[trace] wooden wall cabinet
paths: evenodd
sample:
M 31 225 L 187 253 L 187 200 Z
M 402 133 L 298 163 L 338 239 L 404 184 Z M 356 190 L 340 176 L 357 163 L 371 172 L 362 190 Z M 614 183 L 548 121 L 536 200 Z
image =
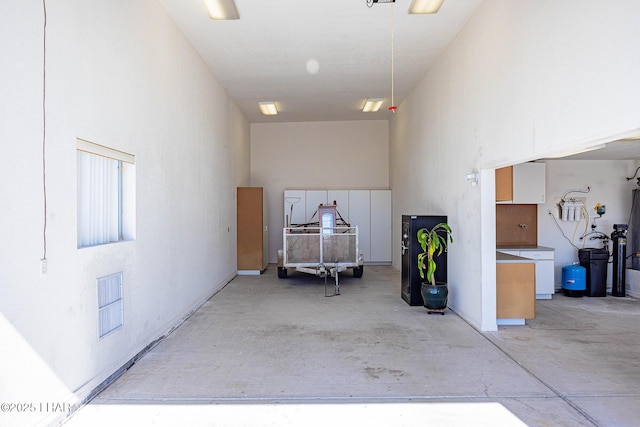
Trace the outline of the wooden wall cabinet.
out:
M 496 207 L 496 247 L 517 247 L 521 246 L 534 247 L 538 245 L 537 237 L 538 231 L 537 218 L 537 205 L 528 204 L 524 205 L 498 204 Z
M 238 274 L 259 274 L 266 269 L 268 262 L 268 242 L 267 209 L 264 191 L 262 187 L 237 187 L 237 266 Z
M 544 204 L 546 199 L 545 194 L 546 181 L 545 179 L 546 167 L 545 163 L 535 162 L 529 162 L 495 170 L 496 185 L 496 202 L 501 203 L 526 204 Z
M 513 200 L 513 166 L 505 167 L 504 168 L 496 169 L 495 174 L 495 180 L 496 202 L 504 202 Z

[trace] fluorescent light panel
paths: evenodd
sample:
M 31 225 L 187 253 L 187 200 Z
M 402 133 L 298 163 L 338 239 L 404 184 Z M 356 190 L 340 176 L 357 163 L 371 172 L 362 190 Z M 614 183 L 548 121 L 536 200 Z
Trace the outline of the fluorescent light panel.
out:
M 380 98 L 369 98 L 371 99 L 367 99 L 362 110 L 364 112 L 377 112 L 381 106 L 384 99 Z
M 409 10 L 409 14 L 434 14 L 438 12 L 444 1 L 445 0 L 412 0 Z
M 258 102 L 258 105 L 260 110 L 263 115 L 277 115 L 278 113 L 275 103 L 270 101 L 261 101 L 263 102 Z
M 206 6 L 209 14 L 210 18 L 216 20 L 232 20 L 239 19 L 239 16 L 234 0 L 204 0 Z

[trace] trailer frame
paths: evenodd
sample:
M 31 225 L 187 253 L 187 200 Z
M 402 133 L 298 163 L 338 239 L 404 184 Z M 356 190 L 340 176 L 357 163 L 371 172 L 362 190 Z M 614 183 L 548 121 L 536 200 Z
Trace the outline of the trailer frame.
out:
M 325 278 L 325 285 L 329 276 L 335 277 L 335 295 L 339 295 L 339 283 L 338 274 L 352 268 L 355 277 L 362 277 L 364 266 L 363 256 L 359 250 L 358 227 L 354 226 L 321 227 L 316 226 L 283 227 L 283 249 L 278 250 L 278 277 L 287 278 L 287 268 Z

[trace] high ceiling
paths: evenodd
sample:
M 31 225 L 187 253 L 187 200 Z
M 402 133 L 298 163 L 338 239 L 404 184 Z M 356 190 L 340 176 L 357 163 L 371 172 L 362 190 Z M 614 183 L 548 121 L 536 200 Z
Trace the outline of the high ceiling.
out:
M 385 120 L 392 114 L 386 109 L 391 105 L 392 79 L 392 32 L 394 41 L 394 104 L 398 106 L 411 90 L 425 75 L 428 70 L 479 6 L 482 0 L 446 0 L 436 15 L 411 15 L 407 13 L 411 0 L 398 0 L 394 3 L 379 3 L 368 7 L 367 0 L 235 0 L 240 20 L 216 21 L 210 19 L 203 0 L 160 0 L 171 17 L 186 36 L 251 123 L 359 120 Z M 604 160 L 640 159 L 640 141 L 610 143 L 602 149 L 567 157 L 578 160 Z M 280 112 L 277 116 L 261 116 L 257 105 L 258 101 L 275 101 Z M 362 108 L 366 98 L 384 98 L 383 106 L 378 113 L 362 113 Z
M 436 15 L 411 15 L 407 13 L 411 0 L 398 0 L 394 3 L 380 3 L 368 8 L 366 0 L 234 0 L 241 19 L 229 21 L 214 21 L 209 18 L 203 0 L 160 0 L 171 17 L 196 49 L 251 123 L 385 119 L 391 114 L 387 109 L 391 104 L 391 38 L 393 25 L 394 47 L 394 104 L 398 104 L 424 76 L 433 63 L 479 6 L 482 0 L 446 0 Z M 279 116 L 261 116 L 257 106 L 258 101 L 275 101 L 280 112 Z M 363 113 L 361 109 L 367 98 L 385 98 L 383 105 L 378 113 Z

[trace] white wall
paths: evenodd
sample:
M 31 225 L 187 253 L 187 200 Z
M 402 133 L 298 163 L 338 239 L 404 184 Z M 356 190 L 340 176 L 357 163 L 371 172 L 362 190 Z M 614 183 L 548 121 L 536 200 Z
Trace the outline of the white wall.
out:
M 46 87 L 46 246 L 48 274 L 40 276 L 40 260 L 44 252 L 44 207 L 42 158 L 43 122 L 43 3 L 39 1 L 4 2 L 0 16 L 1 87 L 0 108 L 0 157 L 5 165 L 0 170 L 0 266 L 0 337 L 3 347 L 0 357 L 0 402 L 77 402 L 151 342 L 161 336 L 235 274 L 235 187 L 249 184 L 249 124 L 156 1 L 114 2 L 88 2 L 81 0 L 47 2 Z M 76 246 L 76 141 L 79 137 L 136 155 L 137 240 L 79 250 Z M 119 271 L 124 275 L 124 328 L 101 340 L 97 340 L 97 316 L 96 277 Z M 54 414 L 37 411 L 30 414 L 0 414 L 0 425 L 29 425 Z
M 494 192 L 483 189 L 483 185 L 495 185 L 491 180 L 481 180 L 479 187 L 471 187 L 464 180 L 465 173 L 541 158 L 548 154 L 596 144 L 603 138 L 640 128 L 640 81 L 636 75 L 640 65 L 640 57 L 629 54 L 640 37 L 640 3 L 630 0 L 614 1 L 603 10 L 596 1 L 562 1 L 546 0 L 533 2 L 486 0 L 398 110 L 390 125 L 390 180 L 394 200 L 394 265 L 400 266 L 400 214 L 448 214 L 456 239 L 449 252 L 449 273 L 451 306 L 476 327 L 485 330 L 495 330 L 495 268 L 495 253 L 481 235 L 481 224 L 490 224 L 495 211 L 486 199 Z
M 613 224 L 628 224 L 632 199 L 632 190 L 637 187 L 635 180 L 627 181 L 626 177 L 632 177 L 637 166 L 635 161 L 588 161 L 566 160 L 546 160 L 546 204 L 538 206 L 538 241 L 540 245 L 555 248 L 555 277 L 556 289 L 561 288 L 561 279 L 562 267 L 578 261 L 578 250 L 571 245 L 570 240 L 577 248 L 590 247 L 603 247 L 603 240 L 580 239 L 583 234 L 592 232 L 591 224 L 597 224 L 595 230 L 610 236 L 613 231 Z M 564 222 L 558 219 L 557 224 L 548 212 L 556 212 L 555 202 L 563 196 L 567 191 L 576 189 L 585 191 L 587 187 L 591 188 L 588 193 L 571 193 L 566 197 L 585 197 L 587 210 L 589 215 L 588 224 L 586 219 L 579 222 Z M 597 203 L 606 205 L 606 213 L 599 219 L 594 208 Z M 607 284 L 611 288 L 611 265 L 609 265 Z M 609 242 L 608 249 L 612 254 L 612 246 Z
M 370 121 L 320 122 L 257 124 L 251 124 L 251 185 L 265 187 L 269 209 L 269 262 L 273 263 L 277 262 L 277 250 L 282 248 L 283 208 L 283 193 L 285 189 L 387 189 L 389 185 L 388 140 L 388 121 Z

